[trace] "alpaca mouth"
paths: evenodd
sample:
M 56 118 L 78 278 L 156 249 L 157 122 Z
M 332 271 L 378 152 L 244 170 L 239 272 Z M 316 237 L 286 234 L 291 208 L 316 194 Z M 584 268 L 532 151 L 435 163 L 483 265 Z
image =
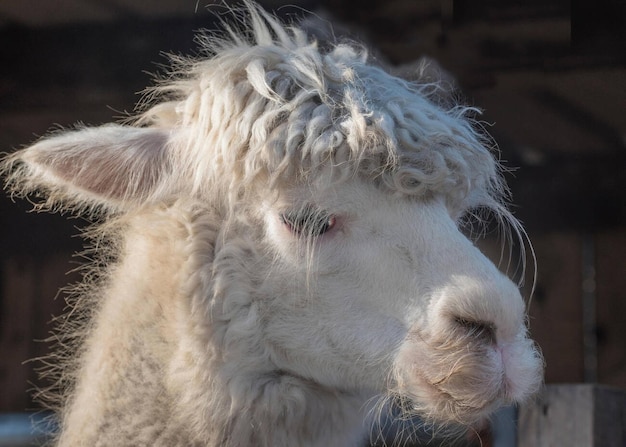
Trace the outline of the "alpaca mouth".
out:
M 458 340 L 435 346 L 423 337 L 411 338 L 397 359 L 399 392 L 409 397 L 413 404 L 413 410 L 425 419 L 438 423 L 450 422 L 465 425 L 472 425 L 485 418 L 502 405 L 522 401 L 536 391 L 541 376 L 539 358 L 530 344 L 522 340 L 504 346 L 492 343 L 474 342 L 468 344 Z
M 538 390 L 541 384 L 541 357 L 534 351 L 528 352 L 523 343 L 502 354 L 502 349 L 486 349 L 471 353 L 443 356 L 436 352 L 421 358 L 424 363 L 417 365 L 414 361 L 402 377 L 399 386 L 402 393 L 410 398 L 413 404 L 411 409 L 426 420 L 445 425 L 450 423 L 471 426 L 487 418 L 493 412 L 503 405 L 524 401 Z M 515 362 L 511 361 L 513 354 L 526 361 Z
M 436 423 L 455 423 L 466 426 L 471 426 L 484 419 L 496 409 L 507 402 L 506 381 L 503 376 L 489 380 L 489 387 L 477 382 L 475 377 L 458 375 L 454 375 L 435 380 L 429 380 L 423 374 L 419 374 L 420 378 L 419 382 L 420 388 L 417 393 L 411 392 L 414 410 L 423 417 Z
M 476 393 L 482 396 L 480 399 L 468 399 L 465 397 L 458 398 L 445 388 L 444 384 L 432 384 L 444 398 L 449 402 L 448 407 L 450 410 L 446 412 L 445 417 L 448 418 L 450 413 L 454 415 L 453 420 L 466 425 L 471 425 L 484 418 L 500 406 L 505 402 L 504 392 L 504 388 L 485 390 L 485 393 Z

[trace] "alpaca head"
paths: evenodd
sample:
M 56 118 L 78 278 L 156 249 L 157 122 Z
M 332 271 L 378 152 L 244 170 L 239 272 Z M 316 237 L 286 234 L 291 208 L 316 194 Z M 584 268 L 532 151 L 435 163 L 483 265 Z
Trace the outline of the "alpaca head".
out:
M 201 40 L 208 56 L 198 60 L 177 60 L 176 76 L 155 88 L 153 102 L 134 124 L 81 128 L 48 137 L 9 159 L 9 184 L 18 192 L 42 191 L 52 207 L 121 215 L 180 199 L 204 207 L 220 219 L 210 281 L 213 294 L 206 317 L 226 324 L 215 333 L 225 358 L 255 358 L 233 367 L 239 371 L 287 374 L 334 390 L 407 396 L 415 410 L 433 420 L 473 423 L 503 403 L 521 401 L 536 390 L 541 381 L 541 358 L 526 333 L 524 304 L 518 290 L 461 232 L 458 225 L 471 210 L 488 209 L 503 222 L 518 227 L 503 203 L 505 192 L 498 165 L 488 147 L 489 141 L 471 119 L 472 109 L 437 100 L 440 85 L 403 82 L 370 63 L 361 48 L 343 43 L 323 50 L 296 28 L 284 28 L 276 20 L 252 8 L 248 34 L 229 28 L 230 38 L 221 40 L 209 35 Z

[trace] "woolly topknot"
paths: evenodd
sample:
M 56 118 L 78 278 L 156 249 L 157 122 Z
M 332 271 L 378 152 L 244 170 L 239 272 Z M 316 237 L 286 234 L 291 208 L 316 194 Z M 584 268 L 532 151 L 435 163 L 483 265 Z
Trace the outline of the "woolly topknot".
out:
M 205 59 L 175 59 L 171 76 L 151 91 L 151 106 L 138 118 L 141 125 L 184 129 L 178 154 L 186 167 L 181 173 L 186 182 L 193 177 L 193 191 L 206 196 L 217 189 L 234 198 L 258 189 L 258 183 L 302 182 L 327 170 L 336 181 L 360 175 L 398 193 L 420 196 L 440 193 L 454 206 L 481 206 L 497 209 L 506 193 L 499 173 L 500 169 L 490 152 L 491 140 L 471 119 L 477 109 L 460 105 L 443 108 L 434 97 L 439 87 L 431 82 L 411 83 L 393 76 L 371 62 L 365 49 L 355 43 L 333 43 L 323 48 L 296 25 L 287 26 L 253 5 L 247 3 L 246 14 L 232 15 L 238 23 L 222 23 L 229 37 L 225 39 L 214 34 L 205 34 L 199 39 Z

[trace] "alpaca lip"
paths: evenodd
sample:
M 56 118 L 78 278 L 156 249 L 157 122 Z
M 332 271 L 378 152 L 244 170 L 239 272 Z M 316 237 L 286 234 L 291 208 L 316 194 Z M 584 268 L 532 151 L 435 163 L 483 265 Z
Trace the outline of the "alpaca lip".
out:
M 474 402 L 470 403 L 458 399 L 445 389 L 445 380 L 437 383 L 430 383 L 433 389 L 440 394 L 447 403 L 446 405 L 447 409 L 441 418 L 442 423 L 451 419 L 461 424 L 466 425 L 471 425 L 484 418 L 489 415 L 492 411 L 501 406 L 503 402 L 508 401 L 505 397 L 506 392 L 504 388 L 504 382 L 499 388 L 499 390 L 486 390 L 482 395 L 488 398 L 478 403 Z M 449 410 L 455 417 L 450 418 Z
M 417 395 L 410 390 L 406 390 L 406 394 L 410 397 L 413 403 L 413 410 L 417 414 L 435 423 L 441 423 L 446 424 L 452 421 L 465 426 L 470 426 L 487 417 L 492 411 L 501 406 L 504 401 L 504 391 L 493 393 L 481 393 L 485 396 L 491 397 L 479 403 L 465 401 L 456 397 L 449 391 L 445 389 L 446 382 L 450 377 L 445 377 L 435 381 L 431 381 L 425 377 L 423 373 L 415 370 L 418 382 L 414 385 L 421 385 L 422 390 Z M 433 403 L 432 407 L 427 408 L 423 405 L 424 397 L 424 389 L 427 389 Z

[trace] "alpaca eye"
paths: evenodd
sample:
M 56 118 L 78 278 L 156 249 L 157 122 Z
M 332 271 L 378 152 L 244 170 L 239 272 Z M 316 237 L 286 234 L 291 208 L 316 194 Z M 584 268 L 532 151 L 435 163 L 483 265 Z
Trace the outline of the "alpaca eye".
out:
M 326 213 L 326 212 L 309 207 L 302 208 L 304 209 L 284 213 L 280 215 L 281 221 L 294 233 L 298 235 L 312 237 L 318 237 L 332 229 L 335 225 L 336 221 L 335 217 Z

